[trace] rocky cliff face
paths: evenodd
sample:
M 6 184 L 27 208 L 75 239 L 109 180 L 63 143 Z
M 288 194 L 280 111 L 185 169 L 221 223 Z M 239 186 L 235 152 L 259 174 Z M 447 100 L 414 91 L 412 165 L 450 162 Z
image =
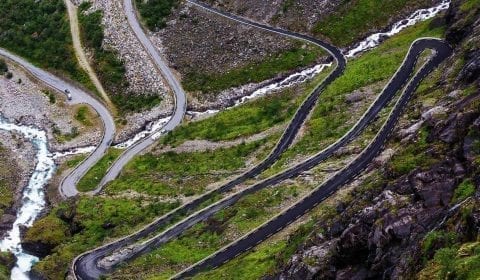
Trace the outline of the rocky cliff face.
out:
M 427 262 L 435 256 L 435 251 L 448 245 L 445 238 L 431 238 L 439 231 L 451 237 L 449 242 L 457 244 L 477 240 L 480 228 L 480 167 L 480 109 L 479 105 L 480 67 L 480 8 L 471 1 L 453 1 L 452 6 L 443 20 L 446 25 L 446 39 L 456 48 L 455 55 L 440 70 L 444 76 L 431 88 L 449 93 L 442 99 L 436 111 L 443 113 L 422 112 L 424 121 L 419 125 L 427 134 L 425 140 L 428 144 L 415 157 L 425 156 L 429 158 L 426 163 L 404 174 L 397 172 L 390 163 L 377 168 L 382 175 L 382 180 L 368 178 L 362 183 L 363 187 L 353 191 L 351 202 L 338 204 L 336 218 L 318 221 L 316 229 L 275 277 L 279 279 L 411 279 L 416 278 Z M 419 135 L 412 137 L 404 130 L 396 135 L 407 147 L 419 141 Z M 438 270 L 433 274 L 421 274 L 426 280 L 440 277 Z M 455 272 L 449 271 L 449 275 L 455 277 Z M 460 65 L 454 61 L 464 60 Z M 453 78 L 446 77 L 453 74 Z

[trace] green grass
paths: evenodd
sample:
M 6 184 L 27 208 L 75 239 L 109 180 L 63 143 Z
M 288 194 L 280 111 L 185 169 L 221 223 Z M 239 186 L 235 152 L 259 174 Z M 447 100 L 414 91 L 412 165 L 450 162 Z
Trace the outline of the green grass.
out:
M 9 252 L 0 252 L 0 279 L 10 279 L 11 270 L 10 267 L 13 267 L 15 262 L 15 258 L 13 254 Z
M 351 111 L 345 109 L 350 106 L 345 99 L 346 95 L 360 88 L 373 85 L 380 82 L 386 82 L 391 78 L 401 64 L 412 42 L 417 38 L 425 36 L 432 36 L 441 37 L 443 33 L 443 28 L 430 29 L 430 22 L 426 21 L 418 24 L 385 41 L 382 45 L 349 62 L 346 67 L 344 74 L 334 81 L 322 94 L 312 114 L 311 119 L 307 120 L 305 133 L 299 141 L 287 150 L 282 157 L 272 168 L 280 168 L 292 158 L 298 155 L 307 155 L 315 153 L 335 141 L 347 132 L 353 124 L 361 115 L 353 116 Z
M 149 0 L 145 1 L 141 0 L 135 0 L 135 3 L 141 16 L 142 20 L 149 29 L 153 31 L 157 31 L 162 28 L 166 27 L 166 18 L 171 14 L 172 10 L 178 6 L 180 0 Z
M 90 113 L 88 107 L 83 105 L 78 108 L 76 113 L 74 117 L 75 117 L 75 119 L 81 123 L 86 126 L 91 126 L 92 124 L 91 120 L 89 118 Z
M 389 165 L 394 174 L 400 175 L 409 173 L 415 169 L 425 167 L 431 165 L 435 160 L 423 152 L 432 144 L 426 142 L 428 135 L 428 131 L 423 127 L 419 132 L 418 139 L 417 143 L 409 145 L 405 147 L 398 153 L 394 155 L 389 163 Z
M 328 72 L 326 71 L 315 79 L 303 85 L 291 88 L 256 99 L 231 109 L 222 111 L 212 117 L 199 121 L 184 124 L 178 127 L 162 139 L 160 143 L 177 146 L 187 140 L 202 139 L 213 141 L 231 140 L 256 134 L 290 120 L 291 119 L 303 100 L 315 87 Z
M 24 238 L 24 242 L 37 242 L 49 245 L 50 246 L 55 247 L 61 244 L 62 241 L 66 239 L 69 234 L 68 226 L 65 222 L 53 215 L 49 215 L 35 222 L 35 227 L 28 231 Z
M 480 278 L 480 246 L 479 242 L 471 242 L 460 245 L 457 245 L 440 249 L 436 252 L 432 261 L 419 273 L 418 278 L 422 280 L 433 279 L 448 279 L 471 280 L 475 280 Z
M 183 83 L 186 90 L 194 92 L 198 91 L 203 93 L 212 92 L 218 92 L 230 88 L 250 83 L 258 83 L 274 77 L 281 73 L 284 73 L 295 68 L 304 67 L 312 64 L 323 54 L 322 50 L 316 47 L 312 47 L 302 48 L 301 44 L 297 44 L 294 48 L 275 55 L 259 62 L 253 62 L 249 64 L 220 74 L 216 73 L 194 72 L 186 73 Z
M 72 168 L 76 166 L 86 158 L 86 155 L 78 155 L 69 160 L 64 164 L 69 168 Z
M 73 49 L 70 32 L 68 19 L 66 15 L 66 9 L 62 0 L 46 0 L 42 1 L 28 0 L 6 0 L 0 2 L 0 35 L 0 46 L 9 50 L 29 60 L 38 66 L 66 74 L 71 78 L 80 82 L 90 88 L 91 83 L 86 73 L 81 70 L 77 62 Z
M 118 179 L 110 183 L 106 189 L 107 193 L 115 193 L 127 190 L 134 190 L 134 191 L 151 195 L 157 195 L 174 197 L 180 194 L 188 196 L 203 192 L 205 187 L 209 184 L 231 175 L 238 171 L 238 169 L 245 168 L 245 160 L 267 142 L 267 139 L 239 145 L 233 147 L 217 149 L 212 151 L 198 152 L 184 152 L 180 153 L 172 152 L 168 152 L 156 155 L 151 154 L 147 154 L 136 157 L 133 161 L 128 164 Z
M 56 99 L 55 94 L 48 90 L 42 90 L 43 93 L 48 97 L 49 101 L 51 104 L 55 104 L 56 103 Z
M 110 148 L 107 152 L 79 181 L 77 186 L 78 190 L 83 192 L 90 191 L 96 188 L 105 174 L 108 169 L 118 157 L 121 153 L 123 151 L 118 149 Z
M 117 199 L 97 197 L 80 197 L 77 202 L 70 201 L 62 203 L 51 210 L 48 219 L 39 220 L 27 231 L 27 235 L 37 234 L 36 239 L 40 240 L 53 238 L 55 242 L 60 244 L 53 249 L 53 253 L 42 260 L 34 266 L 34 270 L 47 279 L 63 279 L 74 257 L 87 250 L 97 246 L 111 238 L 117 238 L 133 232 L 137 227 L 150 222 L 155 218 L 178 206 L 178 203 L 161 203 L 138 198 L 126 199 Z M 53 234 L 48 230 L 41 230 L 45 228 L 52 229 L 59 224 L 69 227 L 64 236 Z
M 328 38 L 337 45 L 344 46 L 354 43 L 363 37 L 373 29 L 382 29 L 389 23 L 390 17 L 410 7 L 414 10 L 421 7 L 424 7 L 430 2 L 425 0 L 418 1 L 400 0 L 392 0 L 388 1 L 380 0 L 351 0 L 349 1 L 344 1 L 337 9 L 334 13 L 317 22 L 312 30 L 314 34 L 324 36 Z
M 475 194 L 476 188 L 474 184 L 471 179 L 466 179 L 456 188 L 452 199 L 452 203 L 457 203 Z
M 465 0 L 467 1 L 463 1 L 463 2 L 460 7 L 460 8 L 463 12 L 467 12 L 477 8 L 477 9 L 480 8 L 480 0 Z
M 136 112 L 152 108 L 160 103 L 162 99 L 158 94 L 152 93 L 136 93 L 127 91 L 128 83 L 126 76 L 126 72 L 124 64 L 118 57 L 115 51 L 105 49 L 102 44 L 104 37 L 104 29 L 102 23 L 102 11 L 97 11 L 86 14 L 85 12 L 92 4 L 88 2 L 83 2 L 80 6 L 78 13 L 79 22 L 82 41 L 89 49 L 93 50 L 94 57 L 93 62 L 93 67 L 106 91 L 110 96 L 113 103 L 119 109 L 121 113 Z

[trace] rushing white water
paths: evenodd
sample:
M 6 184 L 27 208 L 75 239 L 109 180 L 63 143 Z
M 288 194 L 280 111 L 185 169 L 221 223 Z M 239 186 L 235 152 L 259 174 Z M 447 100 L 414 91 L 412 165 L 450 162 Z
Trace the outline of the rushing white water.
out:
M 169 117 L 162 118 L 155 121 L 149 124 L 146 129 L 138 133 L 133 137 L 124 142 L 118 144 L 113 147 L 120 149 L 125 149 L 133 145 L 138 141 L 144 138 L 145 137 L 150 135 L 161 129 L 171 118 L 171 116 L 167 116 Z
M 75 155 L 91 153 L 97 148 L 94 146 L 87 146 L 85 147 L 80 147 L 69 150 L 64 151 L 60 152 L 55 152 L 53 155 L 53 159 L 57 159 L 63 157 Z
M 450 0 L 444 0 L 437 6 L 426 9 L 419 9 L 413 13 L 407 18 L 397 22 L 393 25 L 389 31 L 372 34 L 364 40 L 359 43 L 352 49 L 345 52 L 346 58 L 351 58 L 360 53 L 376 47 L 386 38 L 390 37 L 398 33 L 404 29 L 417 23 L 432 18 L 440 12 L 449 8 Z M 326 68 L 333 64 L 329 64 L 319 64 L 315 66 L 293 74 L 281 81 L 270 84 L 255 91 L 251 94 L 243 97 L 236 101 L 234 105 L 225 109 L 230 109 L 246 102 L 249 100 L 301 83 L 311 79 L 321 72 Z M 133 138 L 115 146 L 117 148 L 128 148 L 144 137 L 151 135 L 154 140 L 160 137 L 163 133 L 157 131 L 167 122 L 169 118 L 164 118 L 155 122 L 151 129 L 144 130 L 134 136 Z M 187 113 L 195 118 L 213 115 L 221 111 L 216 109 L 210 109 L 202 112 L 194 111 L 188 111 Z
M 422 9 L 418 10 L 413 13 L 407 18 L 397 22 L 393 25 L 389 31 L 385 32 L 376 33 L 371 35 L 364 40 L 357 44 L 356 47 L 346 52 L 345 56 L 348 58 L 354 57 L 357 54 L 378 46 L 384 39 L 392 36 L 398 33 L 402 30 L 417 23 L 434 17 L 440 12 L 449 8 L 450 4 L 450 0 L 443 0 L 439 5 L 426 9 Z
M 272 83 L 255 91 L 251 94 L 243 97 L 235 102 L 234 107 L 242 104 L 250 100 L 284 88 L 292 87 L 293 85 L 302 83 L 313 78 L 315 76 L 323 71 L 324 69 L 332 66 L 332 62 L 328 64 L 318 64 L 311 68 L 306 69 L 300 72 L 292 74 L 283 80 L 279 82 Z
M 21 245 L 20 226 L 30 227 L 39 214 L 44 208 L 45 205 L 44 192 L 43 188 L 54 173 L 55 167 L 53 156 L 48 150 L 47 138 L 46 132 L 30 126 L 22 126 L 11 123 L 4 119 L 0 115 L 0 130 L 15 131 L 21 133 L 24 137 L 32 142 L 36 149 L 36 153 L 37 163 L 30 179 L 22 194 L 22 205 L 18 211 L 13 227 L 4 239 L 0 241 L 0 251 L 11 251 L 17 258 L 16 266 L 12 269 L 11 279 L 18 280 L 29 279 L 27 274 L 30 270 L 32 265 L 39 260 L 37 257 L 28 254 L 23 251 Z
M 278 82 L 273 83 L 258 89 L 253 92 L 249 95 L 243 97 L 236 101 L 233 106 L 224 109 L 227 110 L 243 104 L 248 101 L 252 99 L 257 98 L 282 89 L 286 88 L 291 87 L 296 84 L 299 84 L 311 79 L 324 70 L 324 69 L 332 66 L 332 62 L 327 64 L 319 64 L 312 67 L 304 70 L 300 72 L 295 73 L 282 80 Z M 205 115 L 210 115 L 218 113 L 221 110 L 208 110 L 201 112 L 193 111 L 189 111 L 188 114 L 197 117 Z

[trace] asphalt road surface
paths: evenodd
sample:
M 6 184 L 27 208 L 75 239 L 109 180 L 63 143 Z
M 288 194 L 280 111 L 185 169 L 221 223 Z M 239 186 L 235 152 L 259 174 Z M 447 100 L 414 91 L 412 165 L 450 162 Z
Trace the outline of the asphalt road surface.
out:
M 65 197 L 70 197 L 78 194 L 76 187 L 77 183 L 94 164 L 103 157 L 110 145 L 115 134 L 115 123 L 108 110 L 101 102 L 94 98 L 88 93 L 64 80 L 59 78 L 54 75 L 35 66 L 22 58 L 3 49 L 0 49 L 0 55 L 5 57 L 13 61 L 21 66 L 37 79 L 53 89 L 63 93 L 67 89 L 72 96 L 72 100 L 67 100 L 68 104 L 88 104 L 98 113 L 103 123 L 103 137 L 100 143 L 92 154 L 88 157 L 80 164 L 68 175 L 64 178 L 59 187 L 60 194 Z
M 256 176 L 273 164 L 292 142 L 306 118 L 314 106 L 324 88 L 343 73 L 346 65 L 346 61 L 340 49 L 325 42 L 304 35 L 282 30 L 253 22 L 227 14 L 223 15 L 242 23 L 311 43 L 316 45 L 324 49 L 332 55 L 336 62 L 336 67 L 324 81 L 310 94 L 297 111 L 281 138 L 272 152 L 263 162 L 231 181 L 217 189 L 206 194 L 180 207 L 161 217 L 143 229 L 131 235 L 103 246 L 87 252 L 77 257 L 74 261 L 72 266 L 75 276 L 79 279 L 96 279 L 102 275 L 108 273 L 108 271 L 97 266 L 97 262 L 114 251 L 127 245 L 146 237 L 168 223 L 173 217 L 187 213 L 209 199 L 215 194 L 225 192 L 248 179 Z M 131 0 L 125 0 L 124 7 L 129 12 L 130 17 L 135 16 L 134 10 L 132 9 Z M 131 157 L 142 150 L 143 144 L 139 147 L 132 147 Z M 115 177 L 105 178 L 105 183 Z M 130 18 L 136 22 L 139 29 L 141 30 L 135 18 Z M 132 21 L 131 25 L 136 25 Z M 149 146 L 148 141 L 145 145 Z
M 238 240 L 205 259 L 197 263 L 176 275 L 172 279 L 183 279 L 188 278 L 203 270 L 211 269 L 217 267 L 222 264 L 257 245 L 258 244 L 289 225 L 334 193 L 341 187 L 359 175 L 380 152 L 383 148 L 385 143 L 392 131 L 414 92 L 424 77 L 432 71 L 452 53 L 451 48 L 445 43 L 439 40 L 431 38 L 417 40 L 413 43 L 404 65 L 416 61 L 420 53 L 426 49 L 431 49 L 435 51 L 435 56 L 429 60 L 413 78 L 408 84 L 390 114 L 387 120 L 372 142 L 349 164 L 340 171 L 319 186 L 313 191 L 295 204 L 264 224 Z
M 412 47 L 404 62 L 382 93 L 354 128 L 338 141 L 320 153 L 304 162 L 288 170 L 261 182 L 240 193 L 224 199 L 190 216 L 161 234 L 149 240 L 137 251 L 128 258 L 132 258 L 148 251 L 179 235 L 186 229 L 207 218 L 216 212 L 236 202 L 240 197 L 258 190 L 267 186 L 276 184 L 284 179 L 295 176 L 306 170 L 310 169 L 330 155 L 341 146 L 355 138 L 358 134 L 378 113 L 391 99 L 396 92 L 403 87 L 413 73 L 418 56 L 421 52 L 416 42 Z M 297 35 L 290 32 L 264 26 L 257 23 L 251 23 L 244 19 L 229 15 L 228 17 L 247 24 L 308 41 L 324 47 L 337 59 L 337 69 L 314 91 L 300 108 L 274 150 L 266 160 L 258 166 L 234 180 L 221 187 L 216 193 L 228 190 L 239 183 L 258 174 L 272 164 L 275 160 L 290 144 L 304 120 L 317 100 L 322 89 L 341 74 L 345 66 L 345 61 L 339 50 L 334 47 L 304 35 Z M 211 196 L 206 195 L 164 216 L 140 231 L 123 239 L 114 242 L 81 255 L 73 262 L 73 270 L 78 279 L 95 279 L 109 271 L 103 268 L 98 267 L 97 262 L 114 251 L 150 234 L 170 220 L 174 214 L 183 213 L 194 208 Z M 211 263 L 200 263 L 198 269 L 203 269 L 203 264 L 211 267 L 217 258 L 215 257 Z M 187 273 L 195 273 L 198 267 L 193 267 Z M 415 76 L 420 77 L 420 73 Z M 215 10 L 216 13 L 222 13 Z
M 175 106 L 174 113 L 170 120 L 159 130 L 165 130 L 165 133 L 172 130 L 182 122 L 186 111 L 186 95 L 184 90 L 159 53 L 157 49 L 152 43 L 143 30 L 137 18 L 135 10 L 133 6 L 133 0 L 123 0 L 123 6 L 127 19 L 127 20 L 133 31 L 145 50 L 149 55 L 157 68 L 162 74 L 173 91 L 175 98 Z M 97 188 L 93 193 L 97 193 L 101 191 L 101 188 L 118 176 L 125 165 L 135 156 L 139 154 L 157 141 L 151 135 L 141 140 L 124 151 L 108 170 Z

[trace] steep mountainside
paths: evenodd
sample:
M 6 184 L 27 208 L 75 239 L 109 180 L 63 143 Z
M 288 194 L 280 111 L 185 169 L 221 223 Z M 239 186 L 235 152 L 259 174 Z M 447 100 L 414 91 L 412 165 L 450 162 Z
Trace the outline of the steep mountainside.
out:
M 446 38 L 455 49 L 455 55 L 429 78 L 420 88 L 403 122 L 403 129 L 398 129 L 390 144 L 401 142 L 403 148 L 392 150 L 388 149 L 378 161 L 384 164 L 373 164 L 365 175 L 357 181 L 358 185 L 347 199 L 336 204 L 336 214 L 331 217 L 317 220 L 315 229 L 286 265 L 282 267 L 275 278 L 286 279 L 459 279 L 478 279 L 480 275 L 478 264 L 479 259 L 480 199 L 479 193 L 480 179 L 480 111 L 479 107 L 480 93 L 480 1 L 454 1 L 443 20 L 446 25 Z M 433 103 L 430 107 L 421 106 L 427 101 Z

